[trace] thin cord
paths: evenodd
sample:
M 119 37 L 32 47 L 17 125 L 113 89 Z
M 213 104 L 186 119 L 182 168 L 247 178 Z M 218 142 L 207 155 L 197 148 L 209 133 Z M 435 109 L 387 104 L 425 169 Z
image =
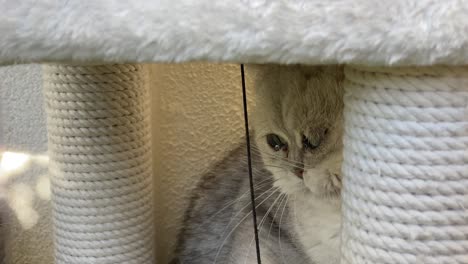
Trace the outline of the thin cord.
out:
M 249 129 L 248 117 L 247 100 L 245 80 L 244 67 L 243 63 L 240 65 L 241 73 L 242 88 L 243 98 L 243 107 L 245 124 L 246 140 L 247 148 L 248 164 L 248 168 L 250 184 L 251 202 L 252 206 L 252 210 L 254 230 L 256 246 L 257 262 L 259 264 L 261 264 L 260 246 L 259 241 L 257 221 L 256 207 L 255 200 L 255 195 L 252 170 L 250 138 Z

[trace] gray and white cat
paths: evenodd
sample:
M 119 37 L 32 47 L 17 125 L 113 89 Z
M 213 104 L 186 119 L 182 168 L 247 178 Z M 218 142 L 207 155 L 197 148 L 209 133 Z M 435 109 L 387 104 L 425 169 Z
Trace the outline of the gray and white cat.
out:
M 256 65 L 250 67 L 258 73 L 256 84 L 256 105 L 252 120 L 254 145 L 252 147 L 258 226 L 262 263 L 267 264 L 334 264 L 339 262 L 340 201 L 343 121 L 343 70 L 341 66 L 302 66 Z M 192 197 L 176 251 L 176 257 L 172 263 L 185 264 L 212 264 L 216 263 L 249 264 L 257 263 L 250 200 L 248 171 L 245 146 L 241 146 L 233 151 L 202 178 Z

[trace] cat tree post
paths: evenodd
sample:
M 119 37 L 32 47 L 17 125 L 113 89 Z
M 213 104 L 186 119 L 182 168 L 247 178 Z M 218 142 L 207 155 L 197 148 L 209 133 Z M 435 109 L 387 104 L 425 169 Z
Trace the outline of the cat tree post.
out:
M 56 263 L 61 264 L 124 264 L 140 264 L 153 263 L 153 221 L 151 155 L 148 91 L 144 81 L 144 72 L 141 65 L 131 64 L 119 65 L 44 65 L 44 86 L 47 112 L 52 198 L 54 214 Z
M 375 263 L 423 264 L 468 263 L 468 71 L 468 67 L 454 67 L 381 68 L 347 67 L 346 74 L 344 158 L 342 254 L 341 264 Z

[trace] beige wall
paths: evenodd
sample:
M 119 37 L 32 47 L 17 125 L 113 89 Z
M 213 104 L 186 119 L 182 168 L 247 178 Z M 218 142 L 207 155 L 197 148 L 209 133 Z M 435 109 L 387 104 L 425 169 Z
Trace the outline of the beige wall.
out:
M 226 151 L 238 143 L 244 134 L 239 66 L 223 64 L 200 64 L 167 64 L 149 65 L 153 117 L 153 151 L 155 176 L 157 248 L 159 263 L 167 263 L 186 205 L 186 198 L 200 176 L 215 162 L 221 159 Z M 15 151 L 30 154 L 30 160 L 42 158 L 46 149 L 45 120 L 44 113 L 40 110 L 43 103 L 40 90 L 40 67 L 24 65 L 0 68 L 0 107 L 0 147 L 0 151 Z M 15 172 L 7 185 L 0 183 L 0 202 L 4 193 L 14 194 L 19 192 L 11 186 L 20 186 L 19 191 L 31 190 L 30 203 L 39 217 L 34 226 L 26 230 L 11 210 L 5 215 L 8 228 L 7 247 L 10 263 L 19 264 L 50 264 L 52 259 L 51 240 L 50 208 L 48 197 L 40 194 L 39 187 L 44 189 L 45 164 L 35 161 L 26 163 L 24 168 Z

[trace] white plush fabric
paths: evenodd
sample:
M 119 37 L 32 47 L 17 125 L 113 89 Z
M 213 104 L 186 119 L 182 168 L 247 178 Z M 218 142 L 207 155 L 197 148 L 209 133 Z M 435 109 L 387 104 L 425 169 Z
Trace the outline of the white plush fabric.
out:
M 0 63 L 35 61 L 74 60 L 155 62 L 196 60 L 299 63 L 332 63 L 401 64 L 468 64 L 468 1 L 460 0 L 258 0 L 106 0 L 92 1 L 70 0 L 0 0 Z

